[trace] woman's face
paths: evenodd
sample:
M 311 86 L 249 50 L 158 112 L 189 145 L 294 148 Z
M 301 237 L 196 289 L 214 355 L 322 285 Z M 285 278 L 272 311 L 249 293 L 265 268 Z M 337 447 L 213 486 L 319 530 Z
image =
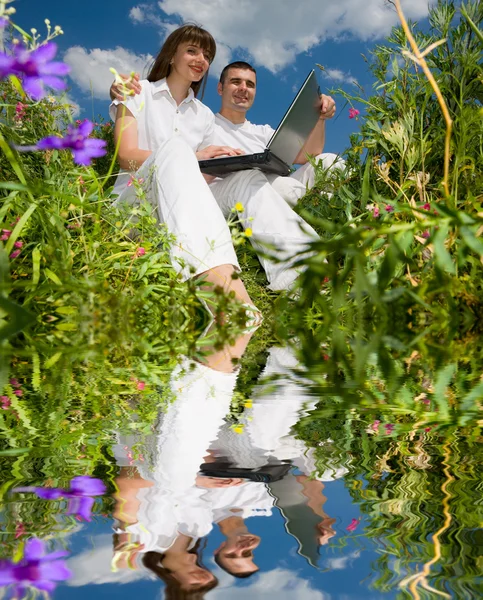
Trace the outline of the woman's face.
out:
M 172 61 L 171 69 L 171 73 L 175 73 L 182 78 L 191 82 L 197 82 L 201 80 L 206 73 L 213 58 L 204 50 L 192 43 L 186 42 L 182 42 L 178 47 Z
M 201 567 L 196 564 L 197 555 L 189 553 L 182 558 L 184 559 L 180 561 L 179 568 L 171 570 L 171 574 L 179 583 L 181 588 L 187 590 L 201 586 L 205 586 L 211 583 L 215 579 L 213 574 L 209 571 Z

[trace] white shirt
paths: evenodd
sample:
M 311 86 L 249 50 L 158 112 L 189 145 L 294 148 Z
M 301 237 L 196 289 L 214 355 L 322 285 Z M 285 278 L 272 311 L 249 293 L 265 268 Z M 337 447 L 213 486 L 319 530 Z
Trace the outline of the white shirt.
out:
M 138 149 L 156 151 L 165 141 L 180 134 L 195 152 L 200 149 L 213 144 L 214 122 L 214 116 L 211 110 L 201 102 L 195 98 L 193 90 L 190 88 L 187 98 L 178 105 L 172 96 L 165 78 L 155 82 L 141 80 L 141 90 L 140 94 L 129 96 L 125 101 L 115 100 L 110 104 L 109 113 L 111 119 L 115 122 L 118 104 L 122 104 L 126 106 L 137 120 L 138 138 Z M 114 193 L 119 194 L 124 190 L 129 180 L 129 171 L 121 171 L 114 187 Z
M 215 114 L 215 127 L 214 131 L 213 144 L 218 145 L 226 145 L 235 148 L 239 148 L 248 154 L 264 151 L 267 147 L 269 141 L 274 133 L 274 129 L 268 125 L 256 125 L 247 120 L 240 124 L 234 124 L 219 113 Z

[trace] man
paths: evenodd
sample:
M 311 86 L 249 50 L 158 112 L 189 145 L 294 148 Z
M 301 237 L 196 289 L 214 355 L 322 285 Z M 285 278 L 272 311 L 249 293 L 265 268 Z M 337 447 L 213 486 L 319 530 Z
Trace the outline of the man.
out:
M 300 198 L 314 185 L 315 171 L 308 159 L 308 155 L 316 156 L 316 160 L 322 160 L 325 168 L 329 168 L 338 158 L 334 155 L 322 155 L 325 139 L 326 120 L 333 118 L 336 109 L 334 100 L 329 96 L 321 95 L 320 118 L 294 162 L 303 166 L 287 177 L 265 174 L 258 170 L 239 171 L 211 182 L 210 188 L 226 217 L 239 202 L 243 207 L 243 212 L 239 215 L 246 227 L 250 227 L 253 233 L 252 242 L 259 255 L 260 261 L 265 270 L 271 290 L 286 290 L 291 287 L 298 274 L 291 264 L 295 256 L 303 252 L 311 241 L 317 238 L 315 231 L 300 217 L 292 209 Z M 221 97 L 221 110 L 215 116 L 215 130 L 213 144 L 241 149 L 245 153 L 253 153 L 265 150 L 275 130 L 268 125 L 253 125 L 245 116 L 255 100 L 257 81 L 255 69 L 247 62 L 237 61 L 226 66 L 222 71 L 218 85 L 218 93 Z
M 272 290 L 279 291 L 290 289 L 298 275 L 298 271 L 292 266 L 297 256 L 307 250 L 307 245 L 317 238 L 317 234 L 292 208 L 314 183 L 315 170 L 308 160 L 308 155 L 315 156 L 316 160 L 322 162 L 324 168 L 336 167 L 341 168 L 344 164 L 333 154 L 321 155 L 325 142 L 325 123 L 335 115 L 335 101 L 329 96 L 321 95 L 320 118 L 294 162 L 303 166 L 287 177 L 265 174 L 258 170 L 237 171 L 222 178 L 205 177 L 215 198 L 226 217 L 231 216 L 236 208 L 243 226 L 251 229 L 252 233 L 250 240 L 256 250 Z M 247 62 L 237 61 L 226 66 L 222 71 L 218 85 L 218 93 L 221 97 L 221 110 L 215 116 L 215 130 L 212 142 L 215 146 L 232 147 L 238 153 L 251 153 L 264 151 L 274 131 L 269 125 L 254 125 L 247 120 L 246 114 L 255 101 L 257 80 L 255 69 Z M 136 74 L 126 86 L 136 93 L 140 91 L 139 75 Z M 111 98 L 122 99 L 122 90 L 114 83 L 111 87 Z

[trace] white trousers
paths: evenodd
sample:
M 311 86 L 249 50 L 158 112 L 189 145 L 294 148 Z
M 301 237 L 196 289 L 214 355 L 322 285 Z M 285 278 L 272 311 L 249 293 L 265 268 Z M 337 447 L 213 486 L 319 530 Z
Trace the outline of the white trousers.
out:
M 307 244 L 318 238 L 315 230 L 291 209 L 297 202 L 314 184 L 315 170 L 308 162 L 291 175 L 287 177 L 265 174 L 258 170 L 249 170 L 236 172 L 214 182 L 209 186 L 226 218 L 230 215 L 236 203 L 241 203 L 245 210 L 238 214 L 245 228 L 250 227 L 253 233 L 251 240 L 266 274 L 271 289 L 277 291 L 288 290 L 300 272 L 292 266 L 294 257 L 307 249 Z M 315 160 L 322 160 L 325 169 L 335 165 L 339 166 L 344 163 L 333 154 L 321 154 Z M 263 254 L 273 255 L 274 261 Z
M 167 141 L 145 161 L 134 176 L 139 179 L 144 178 L 143 188 L 146 192 L 146 196 L 156 210 L 159 222 L 166 224 L 168 231 L 174 235 L 176 239 L 170 250 L 173 267 L 185 280 L 221 265 L 231 264 L 239 271 L 239 265 L 232 242 L 230 231 L 220 208 L 209 187 L 201 174 L 196 156 L 191 147 L 180 137 L 174 137 Z M 115 203 L 137 203 L 136 190 L 133 186 L 125 188 Z

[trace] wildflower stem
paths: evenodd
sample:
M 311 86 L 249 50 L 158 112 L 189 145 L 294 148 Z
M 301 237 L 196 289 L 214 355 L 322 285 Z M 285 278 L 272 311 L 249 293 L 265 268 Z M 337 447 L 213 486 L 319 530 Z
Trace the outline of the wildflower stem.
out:
M 450 146 L 453 123 L 447 105 L 438 85 L 421 52 L 411 32 L 401 7 L 400 0 L 395 0 L 395 6 L 404 31 L 413 51 L 418 63 L 421 67 L 432 87 L 436 95 L 442 111 L 446 124 L 445 150 L 444 171 L 444 177 L 443 184 L 445 193 L 447 197 L 450 195 L 448 182 L 449 178 Z

